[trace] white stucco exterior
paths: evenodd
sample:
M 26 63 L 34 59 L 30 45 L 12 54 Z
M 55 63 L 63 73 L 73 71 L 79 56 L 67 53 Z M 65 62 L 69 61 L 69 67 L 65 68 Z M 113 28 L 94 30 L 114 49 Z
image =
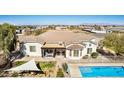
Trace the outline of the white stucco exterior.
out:
M 87 55 L 87 50 L 88 48 L 92 48 L 92 52 L 96 52 L 97 46 L 99 45 L 89 42 L 84 42 L 86 45 L 85 51 L 84 55 L 86 53 Z
M 70 50 L 66 50 L 66 58 L 68 59 L 77 60 L 82 58 L 82 56 L 80 56 L 81 52 L 81 50 L 79 50 L 79 56 L 78 57 L 74 57 L 74 50 L 71 50 L 71 57 L 70 54 Z
M 103 30 L 100 30 L 92 29 L 91 32 L 104 34 L 113 32 L 111 30 L 107 30 L 103 27 L 100 28 Z
M 107 31 L 96 30 L 92 30 L 91 32 L 98 33 L 107 33 Z
M 70 54 L 70 50 L 66 49 L 66 58 L 68 59 L 77 60 L 82 58 L 82 53 L 83 55 L 82 51 L 83 53 L 83 49 L 74 49 L 79 51 L 78 54 L 80 56 L 76 56 L 75 58 L 74 54 L 74 50 L 71 50 L 71 57 Z M 72 45 L 74 44 L 71 44 L 66 47 L 66 48 Z M 83 45 L 79 44 L 77 44 L 82 46 L 85 47 Z
M 22 50 L 22 51 L 24 55 L 35 56 L 41 56 L 42 55 L 41 50 L 41 48 L 43 45 L 39 43 L 24 43 Z M 35 46 L 36 47 L 35 51 L 36 50 L 35 52 L 31 52 L 30 50 L 30 46 Z
M 78 60 L 82 58 L 83 56 L 92 54 L 90 52 L 90 54 L 87 53 L 88 48 L 92 48 L 92 53 L 94 52 L 96 52 L 97 46 L 98 45 L 90 42 L 84 42 L 85 45 L 84 48 L 78 50 L 79 49 L 74 49 L 79 51 L 78 53 L 78 57 L 75 57 L 74 54 L 74 50 L 71 50 L 71 57 L 70 54 L 70 50 L 66 50 L 66 58 L 69 59 L 74 60 Z M 67 47 L 68 47 L 68 46 L 67 45 Z
M 79 49 L 72 49 L 72 50 L 67 49 L 69 46 L 74 45 L 72 44 L 71 44 L 67 46 L 66 45 L 66 52 L 65 50 L 66 54 L 66 58 L 69 59 L 74 60 L 78 60 L 82 58 L 82 57 L 86 55 L 90 55 L 92 52 L 96 52 L 97 46 L 98 45 L 94 43 L 89 41 L 85 41 L 81 44 L 75 44 L 81 46 L 81 48 Z M 41 56 L 42 58 L 42 50 L 41 49 L 43 45 L 39 43 L 24 43 L 22 49 L 21 47 L 21 51 L 22 51 L 24 55 L 31 56 Z M 35 48 L 35 53 L 33 50 L 33 53 L 30 49 L 30 46 L 34 46 Z M 88 47 L 89 48 L 93 51 L 90 53 L 86 52 L 88 51 Z M 73 52 L 76 51 L 76 53 Z M 76 54 L 76 56 L 73 55 Z M 70 53 L 71 50 L 71 54 Z

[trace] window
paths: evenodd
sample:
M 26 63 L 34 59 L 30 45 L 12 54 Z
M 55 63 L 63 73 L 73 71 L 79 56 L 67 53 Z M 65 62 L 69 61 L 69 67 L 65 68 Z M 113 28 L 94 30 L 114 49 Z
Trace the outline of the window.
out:
M 70 56 L 72 56 L 72 50 L 70 50 Z
M 78 57 L 79 55 L 79 50 L 74 50 L 74 57 Z
M 87 48 L 87 54 L 93 53 L 92 52 L 92 48 Z
M 36 52 L 36 46 L 30 46 L 30 52 Z

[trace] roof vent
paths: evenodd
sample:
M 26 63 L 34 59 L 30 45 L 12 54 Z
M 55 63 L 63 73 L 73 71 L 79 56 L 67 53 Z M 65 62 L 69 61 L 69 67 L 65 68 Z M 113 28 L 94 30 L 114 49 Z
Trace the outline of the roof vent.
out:
M 60 40 L 59 45 L 63 45 L 63 41 L 62 43 Z

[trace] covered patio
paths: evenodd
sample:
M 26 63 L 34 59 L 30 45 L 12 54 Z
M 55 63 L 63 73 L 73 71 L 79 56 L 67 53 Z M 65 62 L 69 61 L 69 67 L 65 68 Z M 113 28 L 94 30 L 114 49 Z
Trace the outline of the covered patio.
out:
M 66 47 L 65 49 L 64 45 L 56 44 L 45 44 L 41 49 L 42 53 L 42 57 L 51 57 L 62 56 L 66 57 Z

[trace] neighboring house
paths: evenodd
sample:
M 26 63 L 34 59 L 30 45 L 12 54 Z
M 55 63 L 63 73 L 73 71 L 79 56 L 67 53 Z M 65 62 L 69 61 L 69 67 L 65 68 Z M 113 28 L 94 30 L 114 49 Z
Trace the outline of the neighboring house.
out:
M 36 30 L 43 29 L 49 27 L 48 25 L 40 25 L 42 26 L 38 26 L 37 25 Z
M 94 28 L 90 31 L 94 33 L 99 33 L 104 34 L 113 32 L 111 31 L 113 30 L 108 30 L 104 28 L 106 27 L 101 27 L 101 30 L 97 30 Z
M 22 30 L 18 29 L 17 31 L 16 29 L 16 35 L 23 35 L 25 31 L 24 29 Z
M 59 30 L 67 30 L 67 27 L 65 26 L 58 26 L 54 29 Z
M 21 44 L 21 52 L 25 55 L 29 56 L 33 56 L 50 57 L 57 57 L 59 56 L 64 57 L 68 59 L 72 59 L 76 60 L 80 59 L 84 56 L 86 55 L 90 55 L 92 52 L 96 52 L 97 47 L 98 45 L 96 40 L 94 36 L 88 34 L 80 33 L 74 33 L 70 31 L 48 31 L 50 32 L 46 32 L 38 36 L 19 36 L 19 38 L 18 38 Z
M 124 27 L 109 27 L 106 29 L 113 31 L 124 32 Z

